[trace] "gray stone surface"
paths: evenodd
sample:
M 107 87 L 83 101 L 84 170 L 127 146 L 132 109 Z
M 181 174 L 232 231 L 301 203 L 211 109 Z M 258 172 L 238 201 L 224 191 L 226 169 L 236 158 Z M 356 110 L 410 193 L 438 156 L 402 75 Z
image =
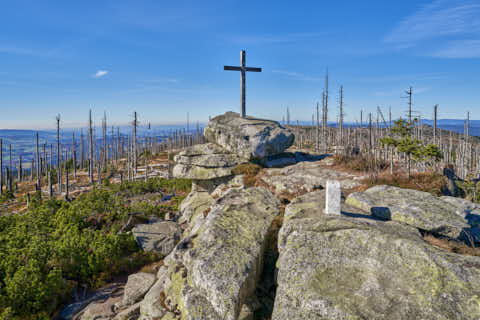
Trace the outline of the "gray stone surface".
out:
M 123 296 L 124 284 L 120 283 L 112 283 L 107 286 L 98 290 L 90 296 L 85 299 L 85 300 L 68 305 L 62 309 L 58 318 L 66 320 L 90 319 L 94 318 L 97 319 L 108 319 L 114 316 L 113 310 L 114 306 L 121 303 Z
M 457 214 L 466 219 L 470 225 L 475 226 L 480 225 L 480 205 L 464 199 L 455 197 L 447 196 L 443 196 L 439 198 L 447 202 L 452 205 L 457 209 Z
M 341 189 L 340 182 L 335 180 L 328 180 L 326 184 L 326 193 L 325 212 L 326 214 L 339 215 L 340 215 L 341 211 Z
M 116 320 L 137 320 L 140 315 L 140 303 L 136 303 L 124 309 L 117 313 L 113 319 Z
M 142 272 L 138 273 L 129 275 L 127 283 L 124 290 L 123 303 L 124 306 L 128 306 L 134 304 L 140 300 L 151 287 L 154 283 L 156 279 L 155 275 L 149 273 Z
M 175 306 L 181 314 L 181 319 L 217 319 L 236 320 L 247 298 L 253 294 L 262 269 L 263 253 L 267 233 L 275 216 L 279 214 L 279 202 L 270 192 L 263 188 L 249 188 L 247 189 L 232 189 L 216 201 L 204 221 L 195 233 L 184 239 L 177 246 L 170 256 L 164 261 L 168 266 L 169 277 L 172 283 L 165 290 L 169 306 Z
M 252 118 L 253 117 L 241 118 L 238 113 L 228 112 L 212 119 L 208 124 L 204 131 L 205 136 L 208 141 L 218 144 L 227 150 L 238 155 L 247 160 L 264 158 L 268 156 L 281 153 L 293 144 L 294 140 L 294 135 L 290 130 L 283 127 L 276 121 Z
M 132 230 L 133 236 L 141 248 L 145 251 L 151 251 L 159 253 L 165 256 L 171 252 L 180 238 L 181 230 L 177 223 L 170 221 L 163 221 L 156 218 L 149 223 L 136 225 Z
M 278 286 L 272 320 L 326 319 L 335 320 L 389 319 L 393 320 L 422 319 L 429 320 L 438 319 L 445 320 L 456 319 L 475 320 L 480 318 L 480 258 L 455 254 L 443 251 L 426 243 L 417 229 L 394 221 L 379 221 L 360 214 L 356 217 L 336 216 L 322 214 L 322 204 L 318 199 L 323 190 L 302 196 L 287 206 L 283 225 L 279 234 Z
M 166 287 L 170 284 L 170 280 L 167 272 L 167 268 L 161 267 L 157 275 L 157 280 L 147 293 L 144 298 L 140 303 L 140 314 L 143 319 L 157 319 L 163 317 L 167 312 L 163 304 L 162 296 Z
M 109 285 L 109 287 L 98 292 L 95 299 L 88 304 L 80 313 L 73 317 L 74 320 L 102 320 L 113 319 L 115 315 L 115 306 L 122 301 L 123 295 L 123 285 L 116 285 L 112 284 L 114 285 Z
M 373 187 L 363 192 L 353 193 L 348 196 L 346 203 L 372 213 L 376 217 L 397 221 L 419 228 L 454 238 L 460 237 L 463 231 L 471 228 L 466 219 L 457 214 L 457 207 L 439 198 L 428 193 L 409 189 L 405 189 L 389 186 L 382 185 Z
M 311 162 L 305 161 L 280 169 L 278 168 L 266 169 L 264 174 L 260 177 L 264 182 L 274 190 L 276 194 L 280 194 L 284 192 L 295 194 L 303 192 L 310 192 L 320 188 L 325 188 L 327 180 L 336 180 L 340 181 L 343 190 L 353 188 L 359 186 L 365 177 L 361 175 L 357 175 L 339 171 L 335 171 L 329 168 L 323 167 L 321 162 Z
M 177 178 L 182 178 L 198 180 L 207 180 L 224 177 L 232 175 L 232 169 L 238 164 L 243 162 L 240 157 L 235 154 L 229 152 L 217 145 L 212 143 L 191 146 L 174 157 L 175 165 L 173 169 L 173 176 Z

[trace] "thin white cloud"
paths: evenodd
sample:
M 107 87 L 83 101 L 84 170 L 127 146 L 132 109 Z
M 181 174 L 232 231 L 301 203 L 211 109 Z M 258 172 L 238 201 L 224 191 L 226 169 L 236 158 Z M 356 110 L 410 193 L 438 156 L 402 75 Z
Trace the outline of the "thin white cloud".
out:
M 287 71 L 283 70 L 272 70 L 273 73 L 275 73 L 287 76 L 298 80 L 307 81 L 323 81 L 323 78 L 317 77 L 312 77 L 308 75 L 303 74 L 298 72 Z
M 0 53 L 28 56 L 39 57 L 51 57 L 55 55 L 55 49 L 45 49 L 31 48 L 19 46 L 0 46 Z
M 477 0 L 436 0 L 431 3 L 420 8 L 415 12 L 401 21 L 383 40 L 386 43 L 392 45 L 398 49 L 417 49 L 424 55 L 448 58 L 461 58 L 480 57 L 479 47 L 480 31 L 480 2 Z
M 167 83 L 176 84 L 180 82 L 180 80 L 175 78 L 158 78 L 156 79 L 148 79 L 143 81 L 146 83 Z
M 388 82 L 395 83 L 395 82 L 402 83 L 409 83 L 412 81 L 424 81 L 441 80 L 446 78 L 446 75 L 439 73 L 435 74 L 406 74 L 383 76 L 356 76 L 355 79 L 356 81 L 364 83 L 384 83 Z
M 94 78 L 100 78 L 105 76 L 110 72 L 106 70 L 99 70 L 95 73 Z
M 399 97 L 403 94 L 405 94 L 405 89 L 401 87 L 389 90 L 381 90 L 375 91 L 374 90 L 373 95 L 377 97 Z M 414 95 L 421 94 L 426 92 L 430 90 L 430 88 L 428 87 L 413 87 L 413 91 Z
M 243 45 L 257 45 L 278 44 L 293 43 L 301 41 L 309 40 L 325 35 L 325 33 L 315 32 L 310 33 L 293 33 L 277 35 L 266 34 L 262 35 L 245 35 L 229 37 L 224 37 L 232 42 Z
M 429 39 L 447 36 L 461 35 L 479 35 L 480 33 L 480 4 L 478 1 L 441 0 L 437 0 L 432 3 L 423 7 L 419 10 L 402 21 L 390 34 L 385 37 L 384 42 L 391 43 L 401 46 L 410 46 L 421 40 Z
M 444 47 L 439 49 L 433 55 L 437 57 L 446 58 L 476 58 L 480 57 L 480 40 L 458 40 L 456 41 L 451 41 L 447 43 Z

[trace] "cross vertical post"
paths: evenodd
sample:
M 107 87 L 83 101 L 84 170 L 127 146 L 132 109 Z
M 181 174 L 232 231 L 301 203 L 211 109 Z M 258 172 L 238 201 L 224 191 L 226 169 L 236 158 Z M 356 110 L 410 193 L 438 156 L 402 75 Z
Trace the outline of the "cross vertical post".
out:
M 246 53 L 243 49 L 240 53 L 240 65 L 239 67 L 233 66 L 224 66 L 224 70 L 231 71 L 240 71 L 241 75 L 241 80 L 240 84 L 241 90 L 240 100 L 241 110 L 241 114 L 242 118 L 246 118 L 246 98 L 245 100 L 246 92 L 246 84 L 245 80 L 246 74 L 247 71 L 254 72 L 260 72 L 263 70 L 260 68 L 246 67 Z
M 245 84 L 246 86 L 245 78 L 246 74 L 245 73 L 246 58 L 246 54 L 245 50 L 241 50 L 240 54 L 241 74 L 241 94 L 240 98 L 241 108 L 241 114 L 242 118 L 246 118 L 246 105 L 245 107 L 246 99 L 246 91 Z

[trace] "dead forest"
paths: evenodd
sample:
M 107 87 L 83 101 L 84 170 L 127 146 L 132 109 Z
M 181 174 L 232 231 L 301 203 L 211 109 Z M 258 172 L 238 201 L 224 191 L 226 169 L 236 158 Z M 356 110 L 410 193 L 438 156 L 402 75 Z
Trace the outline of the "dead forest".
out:
M 463 134 L 437 128 L 438 104 L 433 107 L 433 126 L 424 124 L 424 120 L 412 110 L 412 87 L 406 92 L 408 109 L 405 119 L 392 119 L 391 108 L 385 113 L 379 106 L 374 114 L 360 111 L 358 120 L 348 125 L 344 124 L 344 91 L 342 85 L 338 91 L 339 105 L 331 108 L 327 74 L 321 102 L 315 104 L 311 125 L 300 125 L 298 121 L 292 121 L 288 107 L 282 122 L 295 133 L 295 149 L 318 154 L 332 154 L 339 160 L 348 163 L 361 163 L 357 169 L 378 175 L 384 172 L 407 175 L 420 172 L 434 172 L 447 177 L 450 181 L 463 180 L 475 184 L 480 167 L 480 144 L 478 138 L 469 134 L 469 113 L 467 115 Z M 34 138 L 35 152 L 31 162 L 26 163 L 20 154 L 16 160 L 12 156 L 12 144 L 4 145 L 0 137 L 0 195 L 5 201 L 24 195 L 27 208 L 31 194 L 36 193 L 45 198 L 62 197 L 68 201 L 72 195 L 103 183 L 129 181 L 156 176 L 171 177 L 173 154 L 184 148 L 205 142 L 198 122 L 193 130 L 189 127 L 172 131 L 166 136 L 148 135 L 138 136 L 139 122 L 137 112 L 132 115 L 130 134 L 121 133 L 119 127 L 109 126 L 105 113 L 101 121 L 101 126 L 95 127 L 90 109 L 86 130 L 76 135 L 72 132 L 71 143 L 67 145 L 61 144 L 61 114 L 55 118 L 56 132 L 56 143 L 41 142 L 37 131 Z M 337 117 L 337 122 L 333 125 L 327 121 L 333 116 Z M 8 161 L 3 160 L 8 152 Z

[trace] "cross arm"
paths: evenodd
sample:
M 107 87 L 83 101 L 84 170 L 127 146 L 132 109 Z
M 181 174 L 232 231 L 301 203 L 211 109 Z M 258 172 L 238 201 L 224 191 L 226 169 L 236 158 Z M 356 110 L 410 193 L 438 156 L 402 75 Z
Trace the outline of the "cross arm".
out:
M 245 71 L 254 72 L 261 72 L 262 70 L 262 68 L 246 67 L 245 66 Z
M 241 71 L 242 69 L 241 67 L 229 66 L 224 66 L 224 70 L 235 71 Z

